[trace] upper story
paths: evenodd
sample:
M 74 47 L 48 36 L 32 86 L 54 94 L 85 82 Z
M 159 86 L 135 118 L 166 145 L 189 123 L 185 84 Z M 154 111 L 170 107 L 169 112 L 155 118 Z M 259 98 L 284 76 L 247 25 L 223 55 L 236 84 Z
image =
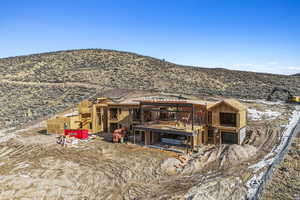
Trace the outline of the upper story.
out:
M 207 124 L 207 118 L 206 103 L 202 101 L 182 100 L 170 100 L 144 100 L 139 102 L 141 118 L 139 128 L 148 130 L 163 129 L 167 130 L 180 132 L 184 132 L 192 134 L 201 129 Z
M 235 132 L 246 126 L 246 120 L 247 108 L 237 100 L 231 99 L 227 99 L 217 102 L 211 102 L 195 100 L 157 100 L 133 99 L 116 102 L 108 98 L 99 98 L 91 102 L 87 100 L 81 102 L 78 106 L 78 127 L 85 129 L 92 133 L 107 132 L 111 132 L 117 128 L 124 127 L 130 128 L 133 125 L 149 125 L 158 127 L 162 126 L 187 132 L 192 132 L 200 130 L 205 131 L 204 129 L 211 127 Z
M 237 131 L 242 128 L 246 126 L 247 124 L 246 115 L 247 117 L 247 107 L 238 101 L 234 99 L 226 99 L 213 104 L 212 104 L 207 107 L 208 113 L 208 120 L 207 122 L 209 126 L 215 127 L 221 129 L 235 130 Z

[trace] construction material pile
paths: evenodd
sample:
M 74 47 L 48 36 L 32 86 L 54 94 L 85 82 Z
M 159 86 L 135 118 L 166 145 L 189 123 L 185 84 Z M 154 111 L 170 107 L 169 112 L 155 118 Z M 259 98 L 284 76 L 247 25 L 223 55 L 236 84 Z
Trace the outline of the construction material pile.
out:
M 73 147 L 73 146 L 78 144 L 78 139 L 74 137 L 70 137 L 69 135 L 65 136 L 59 136 L 57 140 L 57 144 L 59 144 L 63 146 L 64 147 L 70 146 Z

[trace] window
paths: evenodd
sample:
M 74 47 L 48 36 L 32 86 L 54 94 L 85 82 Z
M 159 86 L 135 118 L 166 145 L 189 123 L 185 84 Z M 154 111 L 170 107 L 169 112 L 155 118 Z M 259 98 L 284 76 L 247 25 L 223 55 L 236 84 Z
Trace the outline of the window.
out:
M 169 113 L 165 112 L 160 112 L 159 116 L 159 120 L 168 120 Z M 161 111 L 167 111 L 166 108 L 160 108 Z
M 117 120 L 118 118 L 118 109 L 116 108 L 110 108 L 110 120 Z
M 89 123 L 89 129 L 92 129 L 92 123 Z
M 134 108 L 133 111 L 133 120 L 135 121 L 139 121 L 140 119 L 140 109 L 136 108 Z
M 208 124 L 211 125 L 212 123 L 212 112 L 210 110 L 208 113 Z
M 236 144 L 238 143 L 238 139 L 237 134 L 233 133 L 226 132 L 222 132 L 221 138 L 222 140 L 222 144 Z
M 208 129 L 208 136 L 207 134 L 208 138 L 207 136 L 208 141 L 206 141 L 210 144 L 213 144 L 214 138 L 214 130 L 212 129 Z
M 235 127 L 236 125 L 236 114 L 234 113 L 224 113 L 220 112 L 220 125 L 224 126 L 228 126 Z

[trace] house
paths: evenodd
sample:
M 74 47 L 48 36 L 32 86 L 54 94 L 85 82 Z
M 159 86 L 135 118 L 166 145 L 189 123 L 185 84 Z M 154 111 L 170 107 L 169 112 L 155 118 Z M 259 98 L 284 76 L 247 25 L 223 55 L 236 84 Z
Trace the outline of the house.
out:
M 215 144 L 242 144 L 246 135 L 246 123 L 247 107 L 242 104 L 238 101 L 234 99 L 226 99 L 208 106 L 208 140 L 213 140 Z
M 246 120 L 247 108 L 237 100 L 231 99 L 227 99 L 217 102 L 209 102 L 197 100 L 160 98 L 158 99 L 143 99 L 139 98 L 120 101 L 116 102 L 108 98 L 103 97 L 92 101 L 85 100 L 80 103 L 78 107 L 78 114 L 76 123 L 79 129 L 86 129 L 91 133 L 98 133 L 107 132 L 111 133 L 115 130 L 122 127 L 126 127 L 129 136 L 133 137 L 133 142 L 148 145 L 159 145 L 180 146 L 192 149 L 200 145 L 211 144 L 242 144 L 246 134 Z M 70 128 L 75 127 L 73 116 L 73 126 L 69 126 Z M 49 125 L 52 123 L 49 119 Z

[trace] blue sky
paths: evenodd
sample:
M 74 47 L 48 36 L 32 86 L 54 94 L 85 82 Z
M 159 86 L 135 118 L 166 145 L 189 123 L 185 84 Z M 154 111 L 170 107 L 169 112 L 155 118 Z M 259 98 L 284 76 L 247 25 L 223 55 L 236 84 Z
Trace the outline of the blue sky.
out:
M 209 67 L 222 67 L 232 69 L 287 74 L 300 73 L 300 0 L 185 0 L 122 0 L 72 0 L 22 0 L 2 0 L 0 6 L 0 57 L 5 57 L 60 50 L 84 48 L 101 48 L 128 51 L 163 59 L 180 64 Z

